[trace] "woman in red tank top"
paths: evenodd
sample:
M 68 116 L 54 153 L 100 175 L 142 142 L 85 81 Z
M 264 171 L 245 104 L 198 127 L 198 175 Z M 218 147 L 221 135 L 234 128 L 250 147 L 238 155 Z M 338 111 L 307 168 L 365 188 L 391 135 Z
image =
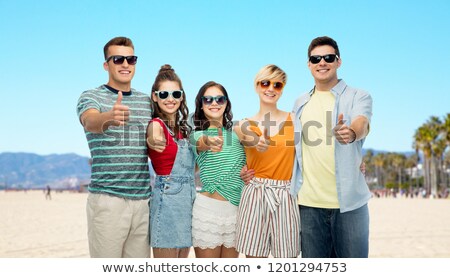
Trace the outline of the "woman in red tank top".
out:
M 150 203 L 150 244 L 155 258 L 184 258 L 188 257 L 192 241 L 192 207 L 196 192 L 194 184 L 194 157 L 188 141 L 191 128 L 187 125 L 188 111 L 186 103 L 186 98 L 181 81 L 170 65 L 163 65 L 160 70 L 152 87 L 152 105 L 153 115 L 147 129 L 147 136 L 148 154 L 156 174 L 155 182 Z

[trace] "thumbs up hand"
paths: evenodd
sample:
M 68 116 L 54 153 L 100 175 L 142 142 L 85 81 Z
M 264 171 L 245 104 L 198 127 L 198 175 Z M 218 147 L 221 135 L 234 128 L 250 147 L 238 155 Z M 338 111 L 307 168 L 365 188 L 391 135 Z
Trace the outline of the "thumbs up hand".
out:
M 118 126 L 122 126 L 126 124 L 128 122 L 130 113 L 129 108 L 128 106 L 122 104 L 123 95 L 121 91 L 120 92 L 119 90 L 117 99 L 111 111 L 112 113 L 113 121 L 113 125 Z
M 345 124 L 344 116 L 342 113 L 338 115 L 338 122 L 334 129 L 333 128 L 334 137 L 335 135 L 337 141 L 341 144 L 348 144 L 354 142 L 356 138 L 356 134 L 354 130 Z
M 270 137 L 268 136 L 268 132 L 266 128 L 263 128 L 263 130 L 262 134 L 259 138 L 259 140 L 256 146 L 256 150 L 260 152 L 266 152 L 270 144 Z
M 165 150 L 167 143 L 163 128 L 160 124 L 156 123 L 151 123 L 155 125 L 153 126 L 152 127 L 153 133 L 149 139 L 148 137 L 148 144 L 149 148 L 157 152 L 161 153 Z
M 222 150 L 223 144 L 223 132 L 221 127 L 219 128 L 218 129 L 218 135 L 216 136 L 206 136 L 206 144 L 210 147 L 210 151 L 213 152 L 219 152 Z

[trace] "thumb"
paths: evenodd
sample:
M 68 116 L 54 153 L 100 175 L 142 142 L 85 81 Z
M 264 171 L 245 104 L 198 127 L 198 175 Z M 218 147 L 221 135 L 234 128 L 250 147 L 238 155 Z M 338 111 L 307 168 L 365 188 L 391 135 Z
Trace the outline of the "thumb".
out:
M 221 137 L 223 136 L 223 132 L 221 127 L 219 128 L 218 129 L 218 136 Z
M 161 139 L 165 140 L 166 138 L 166 136 L 163 128 L 160 124 L 159 129 L 160 127 L 160 133 Z
M 265 127 L 264 129 L 264 133 L 263 131 L 264 137 L 266 139 L 270 139 L 269 134 L 268 136 L 268 131 Z
M 116 99 L 116 104 L 120 105 L 122 101 L 123 95 L 121 91 L 119 91 L 118 94 L 117 101 Z
M 338 115 L 338 123 L 336 124 L 340 125 L 343 125 L 344 123 L 344 117 L 343 113 L 342 113 Z

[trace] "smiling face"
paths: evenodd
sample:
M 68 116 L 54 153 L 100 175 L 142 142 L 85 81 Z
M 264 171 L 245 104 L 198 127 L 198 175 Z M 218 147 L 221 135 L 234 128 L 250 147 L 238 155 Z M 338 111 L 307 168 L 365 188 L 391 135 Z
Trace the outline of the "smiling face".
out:
M 209 105 L 208 105 L 203 102 L 202 104 L 202 108 L 206 117 L 209 121 L 210 123 L 210 127 L 219 127 L 222 125 L 223 119 L 223 115 L 228 104 L 226 101 L 223 105 L 219 105 L 215 100 Z M 217 97 L 224 96 L 223 92 L 217 87 L 214 86 L 207 89 L 204 94 L 203 97 Z
M 169 119 L 174 120 L 177 112 L 180 106 L 183 99 L 183 95 L 178 99 L 173 98 L 171 94 L 165 99 L 161 99 L 152 91 L 152 97 L 153 101 L 157 104 L 160 109 Z M 169 91 L 169 92 L 181 90 L 179 83 L 175 81 L 162 81 L 159 86 L 159 91 Z
M 114 64 L 113 59 L 104 62 L 104 68 L 109 74 L 109 78 L 108 85 L 116 89 L 124 91 L 130 91 L 131 85 L 131 81 L 135 73 L 135 65 L 129 65 L 126 59 L 122 64 Z M 115 45 L 113 45 L 108 48 L 108 53 L 107 57 L 115 55 L 130 56 L 134 55 L 134 51 L 132 47 Z
M 282 95 L 284 83 L 283 82 L 283 80 L 279 79 L 272 79 L 268 80 L 263 80 L 257 83 L 256 90 L 260 98 L 260 101 L 264 103 L 269 103 L 273 104 L 277 102 L 281 96 Z M 282 86 L 278 84 L 283 84 Z
M 337 70 L 341 64 L 341 58 L 335 60 L 331 63 L 327 63 L 323 58 L 318 64 L 314 64 L 308 61 L 308 66 L 315 80 L 316 86 L 318 90 L 328 91 L 335 86 L 338 82 L 337 74 Z M 310 56 L 318 55 L 323 56 L 329 54 L 336 54 L 335 50 L 332 46 L 328 45 L 321 45 L 323 46 L 318 46 L 311 50 Z

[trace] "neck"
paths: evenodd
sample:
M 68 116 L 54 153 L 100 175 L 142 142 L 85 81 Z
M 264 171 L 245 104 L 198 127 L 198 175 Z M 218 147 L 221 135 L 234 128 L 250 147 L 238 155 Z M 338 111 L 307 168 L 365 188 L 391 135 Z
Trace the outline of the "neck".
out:
M 272 104 L 260 103 L 260 107 L 259 111 L 256 116 L 257 118 L 261 118 L 265 115 L 269 113 L 274 116 L 278 114 L 280 111 L 277 107 L 277 105 L 276 104 Z
M 175 126 L 176 117 L 175 114 L 170 114 L 172 115 L 166 115 L 167 118 L 169 123 L 169 126 Z
M 118 83 L 110 80 L 107 84 L 109 86 L 115 89 L 123 92 L 127 92 L 131 91 L 131 84 L 130 82 L 126 83 Z
M 337 78 L 327 81 L 325 81 L 315 80 L 315 84 L 316 90 L 321 91 L 329 91 L 339 82 Z
M 256 120 L 262 123 L 265 123 L 274 119 L 277 119 L 280 115 L 282 111 L 278 109 L 276 105 L 267 105 L 261 104 L 259 112 L 255 115 L 255 120 Z

